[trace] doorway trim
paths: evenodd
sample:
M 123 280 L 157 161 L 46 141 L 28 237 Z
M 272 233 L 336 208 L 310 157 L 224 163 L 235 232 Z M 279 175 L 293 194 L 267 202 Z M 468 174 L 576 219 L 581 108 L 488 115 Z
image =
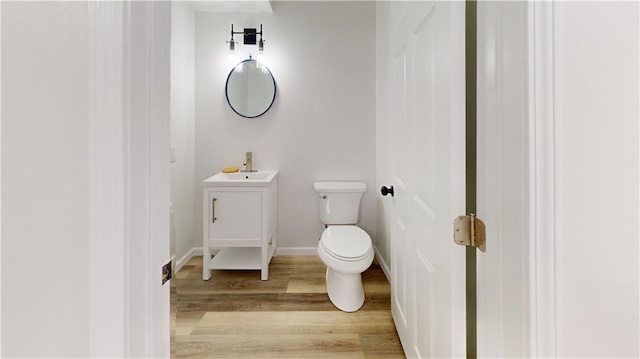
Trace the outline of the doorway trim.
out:
M 89 121 L 88 129 L 89 143 L 89 261 L 90 265 L 89 280 L 90 356 L 127 357 L 129 343 L 127 313 L 129 305 L 128 281 L 127 277 L 130 240 L 126 232 L 125 213 L 127 198 L 124 185 L 127 177 L 125 170 L 125 122 L 124 43 L 125 3 L 90 1 L 89 6 Z
M 555 223 L 556 203 L 555 182 L 555 140 L 554 71 L 553 48 L 554 44 L 553 9 L 553 2 L 528 2 L 529 60 L 529 132 L 530 196 L 529 201 L 530 229 L 529 267 L 530 285 L 529 297 L 530 337 L 530 356 L 535 357 L 556 357 L 556 331 L 555 250 L 556 227 Z
M 137 1 L 108 2 L 93 0 L 89 4 L 89 74 L 90 84 L 89 139 L 90 215 L 89 234 L 90 278 L 89 309 L 90 343 L 89 352 L 91 357 L 170 357 L 169 285 L 162 285 L 162 265 L 169 261 L 169 53 L 171 4 L 167 2 Z

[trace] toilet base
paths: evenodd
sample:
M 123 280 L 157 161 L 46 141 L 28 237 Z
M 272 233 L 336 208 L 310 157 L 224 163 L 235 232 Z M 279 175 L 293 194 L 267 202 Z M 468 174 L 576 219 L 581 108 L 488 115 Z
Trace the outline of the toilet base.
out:
M 362 282 L 361 273 L 353 273 L 349 274 L 339 272 L 327 267 L 326 274 L 326 278 L 327 292 L 330 300 L 337 308 L 345 312 L 354 312 L 360 309 L 364 303 L 365 297 Z

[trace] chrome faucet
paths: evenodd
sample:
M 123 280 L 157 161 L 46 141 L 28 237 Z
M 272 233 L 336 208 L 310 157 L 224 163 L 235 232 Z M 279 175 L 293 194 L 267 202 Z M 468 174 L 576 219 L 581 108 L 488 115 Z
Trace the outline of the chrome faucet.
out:
M 242 164 L 246 167 L 245 168 L 244 172 L 253 172 L 252 165 L 252 152 L 246 152 L 246 158 L 244 163 Z

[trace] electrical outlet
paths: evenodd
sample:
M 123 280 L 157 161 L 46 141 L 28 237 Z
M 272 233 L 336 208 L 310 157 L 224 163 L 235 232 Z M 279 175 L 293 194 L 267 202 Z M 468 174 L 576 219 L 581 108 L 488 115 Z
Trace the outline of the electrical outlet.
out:
M 172 278 L 172 261 L 169 261 L 168 263 L 163 266 L 162 267 L 162 285 L 163 285 Z

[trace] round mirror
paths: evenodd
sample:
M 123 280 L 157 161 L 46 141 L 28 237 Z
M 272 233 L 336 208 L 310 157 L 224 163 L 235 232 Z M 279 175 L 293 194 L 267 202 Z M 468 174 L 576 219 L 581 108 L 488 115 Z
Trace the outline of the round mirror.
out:
M 275 100 L 276 90 L 275 81 L 271 73 L 266 66 L 258 64 L 257 60 L 247 59 L 238 64 L 229 74 L 227 79 L 225 91 L 228 103 L 233 110 L 242 117 L 253 118 L 260 116 L 269 110 Z

